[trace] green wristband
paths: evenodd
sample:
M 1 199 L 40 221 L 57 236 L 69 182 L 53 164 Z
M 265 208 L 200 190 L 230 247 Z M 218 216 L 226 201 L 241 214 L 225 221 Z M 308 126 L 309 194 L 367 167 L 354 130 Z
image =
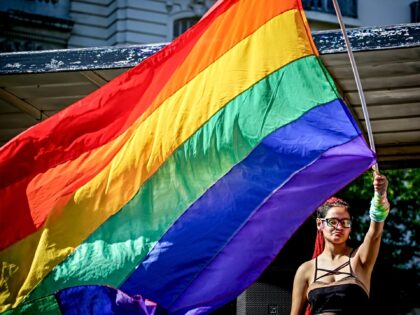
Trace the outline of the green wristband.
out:
M 386 195 L 383 196 L 375 192 L 375 193 L 372 199 L 369 213 L 370 215 L 371 220 L 377 222 L 384 222 L 387 217 L 389 213 L 389 207 L 390 209 L 389 203 L 387 200 Z

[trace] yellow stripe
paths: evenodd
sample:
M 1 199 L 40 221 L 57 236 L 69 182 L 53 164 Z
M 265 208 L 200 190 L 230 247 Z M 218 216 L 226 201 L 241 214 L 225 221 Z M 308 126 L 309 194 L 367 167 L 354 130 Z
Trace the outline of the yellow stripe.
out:
M 179 145 L 183 143 L 213 115 L 229 101 L 269 74 L 294 60 L 314 53 L 307 39 L 304 23 L 298 10 L 291 10 L 273 19 L 238 44 L 163 103 L 154 113 L 141 123 L 137 122 L 129 130 L 130 138 L 107 167 L 97 176 L 78 190 L 68 204 L 62 209 L 57 208 L 52 213 L 41 230 L 3 251 L 0 256 L 3 266 L 0 282 L 0 301 L 3 306 L 0 311 L 16 305 L 41 281 L 50 270 L 67 256 L 101 224 L 125 205 L 135 194 L 143 183 L 154 173 Z M 10 270 L 9 274 L 3 271 Z

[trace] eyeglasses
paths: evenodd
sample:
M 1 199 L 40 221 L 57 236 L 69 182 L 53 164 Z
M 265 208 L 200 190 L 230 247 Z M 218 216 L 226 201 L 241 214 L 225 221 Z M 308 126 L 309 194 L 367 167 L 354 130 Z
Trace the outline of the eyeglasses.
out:
M 323 222 L 326 221 L 327 226 L 332 227 L 337 227 L 339 223 L 344 228 L 350 228 L 352 224 L 352 223 L 351 219 L 347 219 L 329 218 L 325 218 L 320 220 Z

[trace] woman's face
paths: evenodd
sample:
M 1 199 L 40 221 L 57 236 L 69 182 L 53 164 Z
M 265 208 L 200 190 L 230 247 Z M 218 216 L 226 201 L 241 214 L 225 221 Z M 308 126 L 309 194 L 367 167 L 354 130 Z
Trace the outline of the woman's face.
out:
M 350 215 L 346 208 L 342 207 L 331 207 L 328 211 L 325 218 L 317 219 L 317 227 L 323 234 L 325 240 L 330 242 L 334 244 L 342 244 L 348 240 L 351 229 L 350 227 L 345 227 L 346 223 L 345 219 L 346 220 L 351 220 Z M 339 220 L 333 220 L 337 218 Z

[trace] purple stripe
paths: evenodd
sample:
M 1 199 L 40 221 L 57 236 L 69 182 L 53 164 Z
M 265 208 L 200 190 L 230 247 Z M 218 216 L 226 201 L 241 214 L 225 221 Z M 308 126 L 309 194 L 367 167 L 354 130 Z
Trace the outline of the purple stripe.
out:
M 264 202 L 254 213 L 247 222 L 224 248 L 206 267 L 201 273 L 189 286 L 170 308 L 170 314 L 200 314 L 210 312 L 233 299 L 256 280 L 262 272 L 271 262 L 294 232 L 321 203 L 334 193 L 342 188 L 371 166 L 375 160 L 373 154 L 367 147 L 363 139 L 359 136 L 350 142 L 327 151 L 315 162 L 298 173 Z

